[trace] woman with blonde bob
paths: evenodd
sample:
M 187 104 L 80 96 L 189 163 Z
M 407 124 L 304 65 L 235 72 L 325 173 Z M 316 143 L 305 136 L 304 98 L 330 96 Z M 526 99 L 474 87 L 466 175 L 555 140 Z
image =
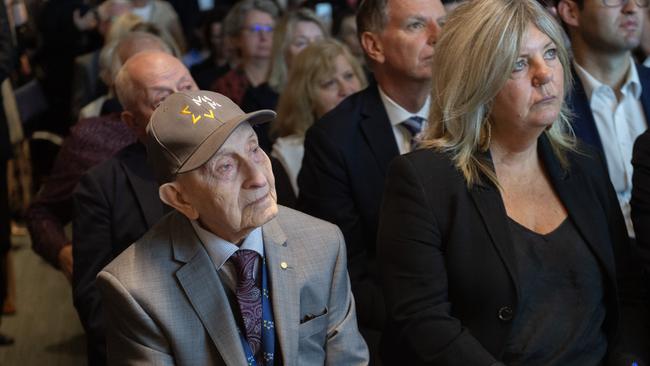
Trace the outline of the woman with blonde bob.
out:
M 378 249 L 387 310 L 387 327 L 383 339 L 386 364 L 433 365 L 601 365 L 606 355 L 615 357 L 614 342 L 619 316 L 614 250 L 625 251 L 629 245 L 619 206 L 600 160 L 575 144 L 564 98 L 571 85 L 570 64 L 560 25 L 536 0 L 475 0 L 461 5 L 449 18 L 436 45 L 429 124 L 418 151 L 396 158 L 389 167 L 380 217 Z
M 293 191 L 297 197 L 298 189 L 296 180 L 300 169 L 304 152 L 303 143 L 306 130 L 317 120 L 337 105 L 349 95 L 357 92 L 366 86 L 366 78 L 358 61 L 342 43 L 332 39 L 328 39 L 310 45 L 295 58 L 294 65 L 290 71 L 287 83 L 278 103 L 278 115 L 271 127 L 270 133 L 272 137 L 277 137 L 271 155 L 280 161 L 290 180 Z

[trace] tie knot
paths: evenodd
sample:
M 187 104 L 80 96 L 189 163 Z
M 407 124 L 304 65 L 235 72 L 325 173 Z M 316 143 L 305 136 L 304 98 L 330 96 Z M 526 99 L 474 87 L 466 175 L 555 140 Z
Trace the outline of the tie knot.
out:
M 400 123 L 411 133 L 412 138 L 413 137 L 414 137 L 421 132 L 423 123 L 425 120 L 424 118 L 417 116 L 412 116 Z
M 248 280 L 253 279 L 254 275 L 254 270 L 256 261 L 258 254 L 257 252 L 252 250 L 246 249 L 240 249 L 233 253 L 230 258 L 236 269 L 239 280 Z

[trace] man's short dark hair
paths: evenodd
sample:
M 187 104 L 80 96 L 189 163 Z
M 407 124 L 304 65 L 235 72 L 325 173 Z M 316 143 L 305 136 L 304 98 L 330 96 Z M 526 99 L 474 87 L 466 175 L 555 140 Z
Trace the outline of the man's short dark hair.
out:
M 357 31 L 359 38 L 365 32 L 380 32 L 385 26 L 387 22 L 387 6 L 388 0 L 363 0 L 360 4 L 358 9 L 356 18 L 357 26 Z

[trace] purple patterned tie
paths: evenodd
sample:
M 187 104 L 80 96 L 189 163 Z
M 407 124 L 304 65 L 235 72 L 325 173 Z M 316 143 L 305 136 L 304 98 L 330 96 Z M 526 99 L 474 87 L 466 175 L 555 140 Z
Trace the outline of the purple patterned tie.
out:
M 244 249 L 240 249 L 230 257 L 235 267 L 237 276 L 236 295 L 243 320 L 246 339 L 251 347 L 253 354 L 257 356 L 261 346 L 262 316 L 262 295 L 261 290 L 255 280 L 255 266 L 258 257 L 258 253 L 252 250 Z

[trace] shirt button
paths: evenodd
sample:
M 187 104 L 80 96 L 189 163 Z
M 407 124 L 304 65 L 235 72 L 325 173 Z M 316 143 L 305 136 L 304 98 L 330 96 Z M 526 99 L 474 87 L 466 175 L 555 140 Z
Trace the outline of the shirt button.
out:
M 498 318 L 503 321 L 507 322 L 512 320 L 514 314 L 513 310 L 511 306 L 503 306 L 505 307 L 501 307 L 498 311 Z

